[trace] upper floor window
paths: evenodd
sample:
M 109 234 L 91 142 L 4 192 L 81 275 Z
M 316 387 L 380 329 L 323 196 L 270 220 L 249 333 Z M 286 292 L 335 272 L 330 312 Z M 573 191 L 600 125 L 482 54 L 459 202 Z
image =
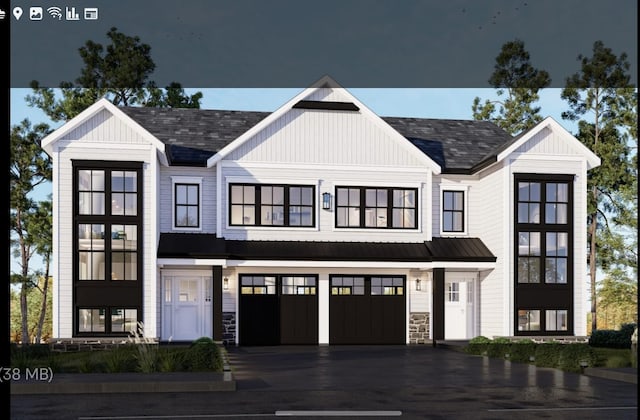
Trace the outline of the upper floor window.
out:
M 174 222 L 176 228 L 196 228 L 200 227 L 200 184 L 175 183 L 174 188 L 175 205 L 174 214 L 175 218 Z
M 315 223 L 315 187 L 303 185 L 267 185 L 245 184 L 230 184 L 230 225 L 307 227 L 313 227 Z
M 464 219 L 464 191 L 452 191 L 444 190 L 443 195 L 442 226 L 443 232 L 465 232 Z
M 336 227 L 413 229 L 417 228 L 417 216 L 418 212 L 417 201 L 417 189 L 412 189 L 381 187 L 336 187 Z

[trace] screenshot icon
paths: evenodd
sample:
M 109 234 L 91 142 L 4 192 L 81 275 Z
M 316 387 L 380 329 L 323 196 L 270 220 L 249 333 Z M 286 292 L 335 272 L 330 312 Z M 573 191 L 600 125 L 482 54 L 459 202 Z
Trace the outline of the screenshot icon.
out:
M 13 10 L 13 14 L 16 19 L 16 20 L 20 20 L 21 17 L 23 13 L 23 11 L 21 7 L 15 7 Z
M 41 7 L 30 7 L 30 20 L 42 20 L 43 16 L 43 8 Z

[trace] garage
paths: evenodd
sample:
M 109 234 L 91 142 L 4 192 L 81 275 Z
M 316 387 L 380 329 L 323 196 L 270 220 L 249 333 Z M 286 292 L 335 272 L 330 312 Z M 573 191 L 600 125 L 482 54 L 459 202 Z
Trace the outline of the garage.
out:
M 314 344 L 318 344 L 318 313 L 317 276 L 309 275 L 240 275 L 239 339 L 240 345 Z
M 406 340 L 406 309 L 405 288 L 406 278 L 402 276 L 350 276 L 335 275 L 330 277 L 329 344 L 404 344 Z

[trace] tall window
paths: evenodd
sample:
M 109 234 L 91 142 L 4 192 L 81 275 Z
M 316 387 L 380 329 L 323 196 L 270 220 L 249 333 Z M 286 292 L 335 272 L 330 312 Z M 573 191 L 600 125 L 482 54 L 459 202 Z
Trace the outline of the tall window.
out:
M 443 207 L 442 214 L 443 219 L 442 222 L 442 226 L 443 232 L 464 232 L 465 229 L 464 224 L 464 191 L 444 191 L 443 193 L 443 198 L 442 203 Z
M 142 306 L 142 251 L 141 247 L 142 229 L 142 163 L 136 162 L 74 161 L 74 184 L 73 213 L 74 239 L 73 243 L 74 313 L 77 334 L 120 334 L 136 322 Z
M 413 229 L 417 228 L 417 216 L 418 212 L 417 201 L 417 189 L 390 188 L 376 187 L 336 187 L 336 227 Z
M 265 185 L 243 184 L 230 184 L 230 226 L 278 226 L 301 227 L 315 227 L 315 187 L 299 185 Z
M 174 208 L 175 220 L 175 227 L 182 228 L 196 228 L 200 227 L 200 184 L 195 184 L 177 183 L 173 185 L 175 189 L 174 194 L 175 210 Z
M 515 303 L 518 316 L 518 332 L 536 331 L 540 334 L 563 333 L 571 333 L 573 310 L 573 259 L 572 254 L 573 220 L 572 210 L 573 202 L 573 175 L 515 174 L 515 248 Z

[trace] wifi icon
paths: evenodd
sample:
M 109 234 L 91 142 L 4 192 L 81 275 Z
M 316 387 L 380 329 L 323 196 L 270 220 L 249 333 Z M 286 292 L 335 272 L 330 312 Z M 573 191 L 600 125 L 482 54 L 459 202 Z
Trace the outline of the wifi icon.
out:
M 62 13 L 62 9 L 58 7 L 49 7 L 48 9 L 47 7 L 47 11 L 51 16 L 52 18 L 56 19 L 61 20 L 63 15 Z

